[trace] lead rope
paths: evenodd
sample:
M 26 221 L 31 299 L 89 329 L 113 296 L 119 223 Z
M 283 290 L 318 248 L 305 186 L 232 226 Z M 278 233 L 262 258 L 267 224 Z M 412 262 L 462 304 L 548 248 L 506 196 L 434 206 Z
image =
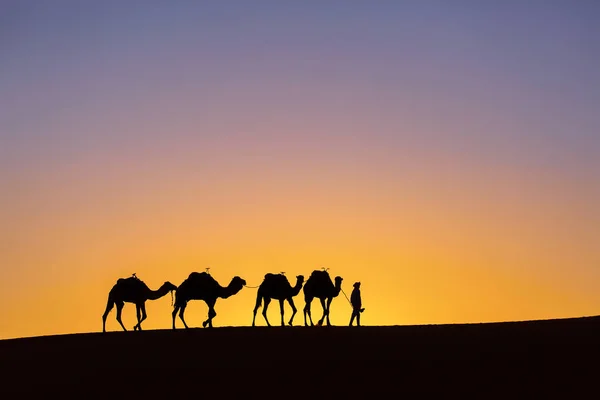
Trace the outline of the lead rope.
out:
M 170 291 L 172 302 L 171 306 L 173 306 L 173 291 L 172 290 Z
M 348 301 L 348 304 L 349 302 L 351 308 L 354 310 L 354 306 L 353 308 L 352 304 L 343 290 L 342 288 L 341 290 L 342 292 Z M 359 310 L 361 314 L 363 311 L 364 313 L 365 308 L 364 307 Z
M 353 308 L 352 305 L 351 301 L 349 300 L 348 296 L 347 296 L 342 288 L 340 288 L 340 289 L 344 295 L 348 302 L 351 307 L 352 308 Z

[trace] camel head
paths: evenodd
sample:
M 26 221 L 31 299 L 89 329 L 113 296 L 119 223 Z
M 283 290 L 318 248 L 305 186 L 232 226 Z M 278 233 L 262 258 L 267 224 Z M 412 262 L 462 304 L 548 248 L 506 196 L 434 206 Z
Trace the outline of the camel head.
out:
M 231 281 L 229 285 L 229 288 L 235 293 L 239 292 L 246 284 L 246 281 L 242 278 L 238 276 L 235 276 Z
M 296 275 L 297 282 L 301 284 L 304 283 L 304 279 L 305 279 L 303 275 L 298 275 L 297 277 Z
M 172 292 L 170 291 L 175 291 L 177 290 L 177 286 L 176 286 L 170 282 L 166 281 L 166 283 L 165 281 L 161 287 L 162 288 L 167 291 Z
M 339 276 L 336 276 L 334 280 L 335 282 L 335 287 L 337 288 L 341 288 L 341 283 L 342 285 L 343 278 Z

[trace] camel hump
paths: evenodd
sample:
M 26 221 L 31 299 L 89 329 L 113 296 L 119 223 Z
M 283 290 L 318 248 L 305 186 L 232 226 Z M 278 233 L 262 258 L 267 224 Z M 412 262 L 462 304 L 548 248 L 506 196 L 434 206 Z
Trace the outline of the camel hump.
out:
M 206 272 L 191 272 L 188 277 L 188 279 L 192 280 L 197 279 L 201 279 L 205 278 L 206 274 L 207 275 L 209 274 Z
M 288 281 L 284 274 L 278 273 L 279 274 L 272 273 L 266 273 L 264 277 L 264 280 L 270 283 L 287 283 Z
M 216 281 L 209 273 L 205 272 L 192 272 L 187 279 L 191 281 L 204 283 L 207 282 L 215 283 Z
M 328 284 L 333 285 L 333 282 L 328 272 L 324 270 L 314 270 L 311 274 L 310 278 L 308 278 L 312 281 L 317 282 L 320 284 Z
M 121 287 L 125 287 L 129 289 L 137 289 L 142 288 L 146 286 L 144 282 L 137 277 L 135 276 L 130 276 L 132 277 L 123 278 L 119 278 L 117 281 L 117 285 Z
M 119 278 L 117 281 L 117 283 L 124 283 L 139 282 L 143 282 L 136 276 L 130 276 L 132 277 L 123 278 Z
M 329 275 L 327 271 L 321 270 L 315 270 L 311 273 L 311 277 L 313 278 L 320 279 L 329 278 Z

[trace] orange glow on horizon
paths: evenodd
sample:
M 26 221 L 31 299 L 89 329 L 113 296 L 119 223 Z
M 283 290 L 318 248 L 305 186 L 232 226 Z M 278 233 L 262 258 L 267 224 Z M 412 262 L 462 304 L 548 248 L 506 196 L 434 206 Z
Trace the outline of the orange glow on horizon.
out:
M 465 7 L 387 2 L 376 7 L 358 4 L 252 6 L 243 1 L 236 7 L 190 2 L 184 6 L 130 7 L 122 3 L 99 2 L 93 7 L 28 7 L 12 2 L 7 34 L 2 37 L 3 60 L 0 87 L 0 338 L 79 332 L 100 332 L 108 293 L 116 280 L 135 273 L 153 289 L 168 281 L 178 286 L 191 272 L 209 270 L 224 286 L 237 274 L 251 286 L 260 285 L 265 273 L 285 271 L 290 280 L 323 267 L 344 278 L 343 288 L 349 297 L 354 281 L 360 281 L 365 311 L 360 318 L 363 325 L 433 324 L 555 318 L 600 314 L 600 174 L 598 42 L 597 6 L 582 2 L 533 7 L 495 2 Z M 214 326 L 250 326 L 257 290 L 245 288 L 235 296 L 217 302 Z M 144 330 L 171 328 L 170 295 L 148 303 Z M 342 293 L 332 304 L 331 319 L 334 325 L 348 325 L 352 311 Z M 204 302 L 194 301 L 186 309 L 188 325 L 200 327 L 208 312 Z M 123 320 L 130 330 L 135 324 L 135 307 L 126 303 Z M 297 295 L 295 325 L 303 324 L 303 293 Z M 119 330 L 114 309 L 107 319 L 107 330 Z M 270 303 L 270 322 L 279 322 L 278 305 Z M 314 301 L 313 316 L 321 315 L 320 302 Z
M 285 271 L 290 280 L 324 266 L 344 278 L 343 288 L 349 297 L 353 281 L 361 281 L 365 311 L 361 323 L 368 325 L 425 324 L 531 319 L 593 314 L 600 298 L 591 297 L 577 286 L 577 276 L 566 274 L 562 264 L 569 259 L 584 263 L 593 260 L 584 243 L 564 232 L 551 231 L 552 225 L 566 227 L 576 209 L 548 218 L 550 210 L 541 205 L 493 201 L 494 193 L 478 197 L 479 210 L 470 204 L 466 190 L 436 195 L 434 188 L 393 190 L 382 181 L 380 191 L 357 190 L 362 186 L 351 179 L 334 182 L 293 185 L 264 184 L 257 192 L 246 182 L 207 196 L 187 188 L 183 178 L 165 183 L 171 193 L 160 190 L 161 181 L 151 193 L 141 187 L 137 193 L 133 181 L 126 191 L 99 197 L 101 181 L 95 183 L 97 192 L 74 191 L 90 182 L 83 180 L 63 183 L 37 202 L 44 213 L 32 213 L 25 202 L 19 202 L 22 212 L 11 215 L 15 229 L 3 237 L 9 245 L 4 262 L 13 266 L 11 279 L 3 281 L 2 303 L 17 305 L 2 308 L 2 337 L 101 330 L 101 317 L 109 290 L 118 277 L 125 277 L 134 272 L 153 289 L 168 280 L 178 285 L 193 271 L 203 271 L 207 266 L 218 281 L 225 286 L 234 275 L 242 276 L 250 286 L 259 285 L 265 273 Z M 215 326 L 250 325 L 256 290 L 245 287 L 238 295 L 217 302 Z M 144 329 L 170 329 L 170 295 L 147 304 L 148 318 L 144 323 Z M 341 295 L 333 301 L 331 319 L 335 325 L 347 325 L 351 312 L 347 299 Z M 199 326 L 206 317 L 205 303 L 196 301 L 189 305 L 186 315 L 190 326 Z M 127 304 L 124 311 L 124 321 L 130 329 L 135 321 L 134 305 Z M 303 294 L 294 298 L 298 311 L 294 325 L 303 325 Z M 114 310 L 108 318 L 107 330 L 118 330 Z M 278 305 L 269 307 L 270 322 L 278 323 Z M 321 316 L 320 302 L 313 302 L 313 315 Z M 526 197 L 526 182 L 517 190 Z M 544 265 L 544 271 L 536 272 L 535 266 Z M 286 304 L 286 319 L 292 313 Z M 21 286 L 8 285 L 20 280 Z M 265 324 L 259 314 L 258 325 Z

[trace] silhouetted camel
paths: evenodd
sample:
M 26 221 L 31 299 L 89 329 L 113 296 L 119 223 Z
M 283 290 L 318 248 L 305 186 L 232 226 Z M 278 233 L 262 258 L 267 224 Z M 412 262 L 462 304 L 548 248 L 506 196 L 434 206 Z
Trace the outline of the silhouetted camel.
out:
M 311 273 L 309 278 L 306 282 L 303 289 L 305 299 L 304 318 L 305 326 L 308 326 L 306 317 L 308 315 L 311 325 L 314 326 L 311 315 L 311 303 L 314 298 L 319 298 L 323 309 L 323 315 L 317 324 L 321 326 L 326 317 L 327 325 L 330 326 L 329 312 L 332 299 L 338 296 L 341 289 L 341 284 L 343 279 L 339 276 L 335 277 L 335 286 L 326 270 L 316 270 Z
M 208 319 L 203 322 L 203 327 L 207 326 L 212 327 L 212 319 L 217 315 L 214 309 L 215 304 L 218 298 L 224 299 L 236 294 L 246 285 L 246 281 L 238 276 L 233 278 L 227 287 L 222 287 L 211 275 L 206 272 L 192 272 L 189 276 L 178 288 L 175 295 L 174 309 L 172 313 L 173 323 L 173 329 L 176 329 L 175 322 L 177 313 L 179 310 L 179 316 L 185 327 L 188 328 L 184 318 L 184 314 L 187 303 L 191 300 L 203 300 L 207 305 L 209 309 L 208 314 Z
M 261 304 L 261 302 L 264 298 L 264 306 L 262 314 L 268 326 L 271 326 L 267 317 L 267 311 L 269 303 L 273 299 L 278 300 L 280 305 L 281 322 L 281 326 L 284 326 L 284 301 L 287 300 L 292 309 L 292 315 L 289 321 L 289 325 L 292 326 L 293 319 L 297 311 L 292 298 L 297 295 L 300 291 L 304 282 L 304 276 L 300 275 L 296 277 L 296 284 L 293 288 L 285 275 L 279 274 L 267 273 L 258 289 L 255 307 L 253 311 L 253 317 L 252 326 L 255 326 L 256 313 Z
M 166 295 L 167 293 L 177 289 L 175 285 L 167 281 L 156 291 L 149 289 L 145 283 L 133 274 L 133 277 L 123 278 L 119 278 L 116 283 L 109 292 L 106 309 L 102 317 L 103 323 L 103 332 L 107 332 L 105 328 L 107 316 L 116 304 L 116 318 L 124 331 L 127 331 L 121 320 L 122 310 L 125 302 L 136 304 L 137 318 L 138 323 L 134 326 L 134 330 L 141 330 L 141 323 L 147 318 L 145 303 L 148 300 L 156 300 Z

